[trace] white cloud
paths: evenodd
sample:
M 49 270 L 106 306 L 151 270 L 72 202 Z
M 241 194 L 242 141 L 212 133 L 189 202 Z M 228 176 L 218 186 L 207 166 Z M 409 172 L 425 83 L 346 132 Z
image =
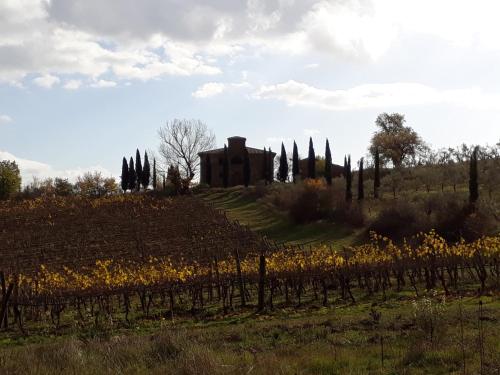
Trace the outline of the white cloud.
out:
M 112 81 L 104 80 L 102 79 L 90 85 L 91 87 L 96 88 L 107 88 L 114 87 L 117 85 L 116 82 Z
M 368 58 L 375 60 L 386 52 L 397 35 L 397 30 L 393 20 L 387 20 L 379 11 L 379 7 L 376 6 L 377 2 L 372 3 L 360 0 L 348 1 L 350 2 L 334 1 L 322 1 L 315 3 L 310 12 L 306 14 L 301 23 L 302 32 L 306 35 L 306 43 L 316 50 L 360 58 Z
M 42 0 L 24 0 L 19 2 L 9 1 L 0 3 L 0 55 L 4 58 L 0 59 L 0 80 L 12 84 L 18 84 L 29 74 L 44 74 L 49 71 L 60 79 L 62 75 L 79 74 L 91 79 L 100 79 L 102 75 L 111 73 L 118 79 L 136 79 L 147 80 L 167 75 L 218 74 L 220 69 L 207 63 L 206 58 L 192 43 L 172 38 L 152 30 L 138 38 L 134 37 L 124 38 L 119 36 L 128 29 L 125 23 L 121 32 L 109 33 L 91 28 L 91 21 L 86 16 L 99 18 L 106 24 L 113 24 L 117 14 L 123 7 L 121 2 L 109 6 L 104 3 L 99 3 L 88 9 L 77 4 L 73 4 L 80 9 L 75 16 L 83 23 L 72 24 L 73 19 L 57 18 L 54 13 L 57 2 Z M 137 12 L 149 13 L 148 17 L 156 17 L 158 13 L 155 9 L 145 6 L 138 7 L 132 4 L 134 17 L 138 20 Z M 49 85 L 48 80 L 39 80 L 41 84 Z
M 19 85 L 28 74 L 44 75 L 47 71 L 60 80 L 67 75 L 79 74 L 92 81 L 101 79 L 105 76 L 114 81 L 149 80 L 168 75 L 213 75 L 222 73 L 223 56 L 229 58 L 228 64 L 240 57 L 268 54 L 285 54 L 290 57 L 299 54 L 320 54 L 351 59 L 375 61 L 388 52 L 393 43 L 403 37 L 424 35 L 439 39 L 455 46 L 500 50 L 500 24 L 497 19 L 500 12 L 500 3 L 496 0 L 304 0 L 228 0 L 220 1 L 190 0 L 143 0 L 138 7 L 136 0 L 23 0 L 21 1 L 0 1 L 0 81 Z M 49 81 L 40 79 L 41 84 L 50 85 Z
M 74 80 L 74 79 L 66 82 L 63 87 L 68 90 L 75 90 L 81 87 L 82 83 L 82 81 L 80 80 Z
M 208 82 L 210 83 L 206 83 L 199 87 L 196 91 L 192 93 L 192 96 L 196 98 L 207 98 L 215 96 L 222 93 L 225 89 L 226 85 L 224 83 L 212 82 Z
M 18 157 L 6 151 L 0 150 L 0 160 L 9 160 L 14 161 L 18 164 L 23 182 L 24 185 L 32 181 L 33 177 L 39 178 L 39 179 L 60 177 L 65 178 L 72 182 L 76 181 L 77 177 L 82 175 L 86 172 L 99 171 L 104 177 L 112 176 L 111 172 L 105 168 L 99 165 L 86 167 L 79 167 L 72 169 L 68 169 L 60 170 L 55 168 L 48 164 Z
M 381 20 L 389 21 L 398 26 L 400 32 L 431 35 L 458 46 L 473 46 L 489 49 L 500 50 L 500 41 L 497 37 L 500 31 L 500 24 L 497 17 L 500 12 L 500 3 L 495 0 L 442 0 L 438 1 L 428 0 L 421 0 L 417 2 L 408 0 L 404 1 L 398 0 L 378 0 L 374 2 L 379 11 Z
M 329 110 L 357 110 L 371 108 L 388 108 L 404 106 L 443 104 L 448 104 L 460 106 L 472 109 L 491 109 L 496 110 L 500 109 L 500 95 L 485 93 L 477 88 L 441 90 L 421 84 L 413 83 L 366 84 L 347 89 L 335 90 L 320 89 L 306 84 L 291 80 L 281 84 L 263 86 L 254 94 L 254 98 L 261 99 L 274 99 L 285 102 L 288 106 L 303 106 Z
M 234 83 L 209 82 L 202 85 L 194 92 L 192 94 L 193 97 L 200 99 L 208 98 L 216 96 L 225 92 L 237 90 L 239 89 L 250 88 L 251 86 L 248 82 Z
M 7 124 L 12 122 L 13 121 L 11 117 L 7 115 L 3 114 L 0 114 L 0 125 L 3 124 Z
M 60 82 L 60 80 L 58 77 L 48 74 L 46 74 L 41 76 L 34 79 L 33 82 L 37 85 L 44 88 L 49 89 Z

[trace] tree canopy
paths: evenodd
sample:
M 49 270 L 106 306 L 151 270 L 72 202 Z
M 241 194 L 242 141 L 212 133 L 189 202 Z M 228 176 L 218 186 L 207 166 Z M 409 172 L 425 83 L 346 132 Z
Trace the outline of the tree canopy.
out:
M 332 159 L 331 152 L 328 139 L 326 140 L 325 155 L 325 160 L 324 175 L 328 185 L 332 185 Z
M 296 179 L 300 172 L 299 169 L 299 159 L 298 150 L 295 140 L 293 146 L 292 166 L 292 173 L 293 181 L 295 184 L 296 180 Z
M 95 171 L 93 172 L 87 172 L 77 178 L 77 180 L 75 184 L 75 188 L 77 193 L 85 196 L 94 198 L 116 193 L 118 192 L 118 185 L 113 177 L 103 178 L 101 172 Z
M 130 157 L 129 165 L 128 178 L 129 189 L 132 191 L 133 190 L 136 188 L 137 179 L 137 175 L 134 166 L 134 161 L 132 157 Z
M 140 188 L 142 177 L 142 163 L 140 154 L 138 149 L 136 150 L 135 169 L 137 184 L 137 190 L 140 190 Z
M 124 192 L 129 189 L 129 180 L 128 169 L 128 165 L 127 161 L 125 157 L 123 157 L 122 162 L 121 184 L 121 187 Z
M 415 130 L 408 126 L 404 125 L 406 121 L 404 115 L 397 113 L 388 114 L 383 112 L 376 118 L 376 125 L 379 129 L 372 137 L 370 149 L 373 156 L 378 148 L 381 161 L 391 161 L 394 167 L 400 167 L 410 159 L 414 159 L 418 152 L 424 149 L 425 146 L 422 140 Z
M 309 142 L 308 163 L 308 178 L 315 179 L 316 177 L 316 167 L 315 169 L 316 160 L 315 151 L 313 145 L 312 137 L 311 136 Z
M 15 161 L 3 160 L 5 161 L 0 161 L 0 200 L 8 199 L 9 198 L 20 190 L 21 184 L 21 178 L 19 169 Z
M 144 164 L 142 170 L 141 176 L 141 180 L 140 182 L 145 190 L 147 189 L 150 183 L 151 173 L 150 165 L 148 155 L 146 151 L 145 153 L 144 160 Z
M 282 182 L 286 182 L 288 178 L 289 169 L 288 165 L 288 161 L 286 151 L 283 143 L 282 141 L 281 149 L 281 153 L 279 161 L 278 180 Z

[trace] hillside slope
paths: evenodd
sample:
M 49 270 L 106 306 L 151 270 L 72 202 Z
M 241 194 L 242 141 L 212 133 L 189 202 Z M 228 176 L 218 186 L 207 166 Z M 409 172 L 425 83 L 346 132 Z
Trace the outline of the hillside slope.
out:
M 236 220 L 271 239 L 281 243 L 302 244 L 306 245 L 321 244 L 327 244 L 337 248 L 358 242 L 362 231 L 355 231 L 350 227 L 327 222 L 319 222 L 307 224 L 294 224 L 284 212 L 280 212 L 263 201 L 252 196 L 243 194 L 242 186 L 228 189 L 212 189 L 199 195 L 200 197 L 226 212 L 229 219 Z

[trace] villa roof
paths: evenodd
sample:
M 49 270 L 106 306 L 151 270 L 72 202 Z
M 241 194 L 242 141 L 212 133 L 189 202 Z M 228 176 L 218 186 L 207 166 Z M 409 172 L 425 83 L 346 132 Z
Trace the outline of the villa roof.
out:
M 199 157 L 200 155 L 211 154 L 217 154 L 222 153 L 224 152 L 224 148 L 219 148 L 217 149 L 209 150 L 198 153 Z M 248 151 L 249 154 L 261 154 L 264 152 L 263 149 L 259 149 L 250 147 L 246 147 Z M 275 151 L 274 153 L 273 151 L 272 154 L 276 155 Z M 233 137 L 236 138 L 243 138 L 241 137 Z

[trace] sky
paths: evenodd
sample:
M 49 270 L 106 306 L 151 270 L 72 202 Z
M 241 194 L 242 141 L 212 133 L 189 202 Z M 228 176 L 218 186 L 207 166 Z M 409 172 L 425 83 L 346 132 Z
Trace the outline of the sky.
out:
M 330 141 L 334 162 L 341 163 L 345 154 L 351 154 L 354 159 L 364 156 L 375 128 L 375 118 L 382 112 L 406 114 L 406 124 L 412 127 L 434 148 L 471 144 L 494 144 L 500 140 L 500 2 L 492 0 L 182 0 L 0 0 L 0 159 L 17 160 L 25 184 L 34 177 L 61 177 L 73 180 L 86 171 L 98 170 L 105 176 L 120 176 L 122 157 L 135 156 L 135 150 L 158 150 L 157 129 L 174 118 L 199 119 L 215 132 L 218 146 L 222 146 L 228 136 L 245 136 L 250 147 L 269 147 L 278 152 L 282 141 L 289 152 L 295 139 L 301 155 L 306 156 L 309 137 L 313 138 L 317 154 L 323 154 L 325 139 Z

